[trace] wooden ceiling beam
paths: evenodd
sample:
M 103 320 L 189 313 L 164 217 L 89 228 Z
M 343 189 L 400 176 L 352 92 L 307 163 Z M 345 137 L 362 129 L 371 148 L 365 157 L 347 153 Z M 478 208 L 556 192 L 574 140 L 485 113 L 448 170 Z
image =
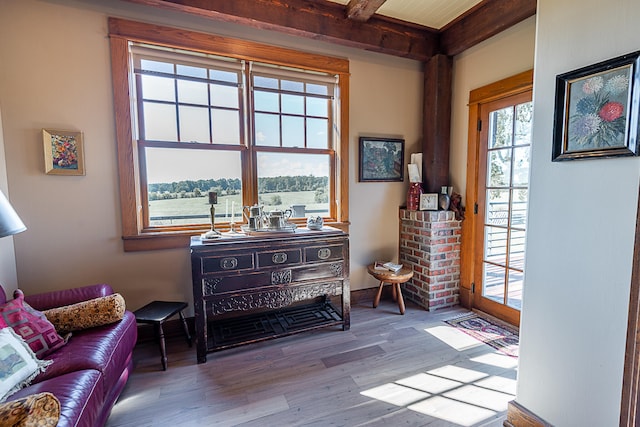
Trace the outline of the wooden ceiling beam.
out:
M 372 16 L 366 23 L 345 18 L 345 6 L 327 1 L 287 0 L 124 0 L 130 2 L 203 17 L 219 21 L 236 23 L 261 29 L 277 31 L 292 35 L 318 40 L 421 61 L 426 61 L 438 52 L 438 31 L 428 28 L 378 16 Z
M 482 2 L 443 28 L 440 34 L 440 52 L 450 56 L 454 56 L 479 43 L 536 14 L 536 0 L 483 0 Z
M 375 13 L 387 0 L 350 0 L 346 7 L 347 11 L 347 17 L 356 21 L 365 22 L 371 18 Z

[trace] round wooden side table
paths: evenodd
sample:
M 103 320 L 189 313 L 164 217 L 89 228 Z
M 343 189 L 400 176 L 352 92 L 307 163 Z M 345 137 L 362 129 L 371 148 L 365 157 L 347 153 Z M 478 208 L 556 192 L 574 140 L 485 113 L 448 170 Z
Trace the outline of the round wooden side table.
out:
M 410 268 L 403 265 L 402 269 L 395 273 L 387 270 L 375 270 L 375 263 L 367 266 L 368 273 L 381 282 L 373 302 L 373 308 L 377 307 L 380 300 L 383 287 L 386 282 L 392 285 L 392 294 L 394 301 L 397 301 L 400 312 L 403 316 L 405 312 L 405 306 L 401 291 L 400 284 L 409 281 L 413 276 L 413 270 Z

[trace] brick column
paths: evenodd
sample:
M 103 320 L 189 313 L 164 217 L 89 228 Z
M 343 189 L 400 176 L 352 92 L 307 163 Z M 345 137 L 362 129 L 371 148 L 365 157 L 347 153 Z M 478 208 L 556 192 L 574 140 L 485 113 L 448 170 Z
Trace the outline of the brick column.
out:
M 413 279 L 402 285 L 403 296 L 430 311 L 459 304 L 461 225 L 461 221 L 456 220 L 454 212 L 450 211 L 413 211 L 400 208 L 400 237 L 399 262 L 412 268 L 414 272 Z

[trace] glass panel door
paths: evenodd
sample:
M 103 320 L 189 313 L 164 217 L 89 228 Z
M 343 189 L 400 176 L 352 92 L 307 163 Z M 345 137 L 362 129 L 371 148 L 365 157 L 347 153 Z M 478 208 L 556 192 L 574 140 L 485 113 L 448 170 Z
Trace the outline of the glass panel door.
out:
M 475 247 L 483 249 L 477 255 L 477 265 L 482 267 L 476 270 L 476 295 L 474 305 L 501 318 L 518 319 L 522 303 L 527 213 L 532 114 L 531 94 L 528 92 L 483 105 L 481 112 L 482 121 L 478 184 L 478 223 L 477 238 L 482 242 Z M 479 284 L 481 292 L 477 296 Z

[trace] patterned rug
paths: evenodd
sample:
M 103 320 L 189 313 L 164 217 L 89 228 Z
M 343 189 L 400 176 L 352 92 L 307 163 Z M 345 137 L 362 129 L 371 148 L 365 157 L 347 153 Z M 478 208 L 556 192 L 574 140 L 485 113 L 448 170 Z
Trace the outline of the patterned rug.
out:
M 448 324 L 511 357 L 518 357 L 519 343 L 518 329 L 512 326 L 497 320 L 493 319 L 489 316 L 473 312 L 444 321 Z

